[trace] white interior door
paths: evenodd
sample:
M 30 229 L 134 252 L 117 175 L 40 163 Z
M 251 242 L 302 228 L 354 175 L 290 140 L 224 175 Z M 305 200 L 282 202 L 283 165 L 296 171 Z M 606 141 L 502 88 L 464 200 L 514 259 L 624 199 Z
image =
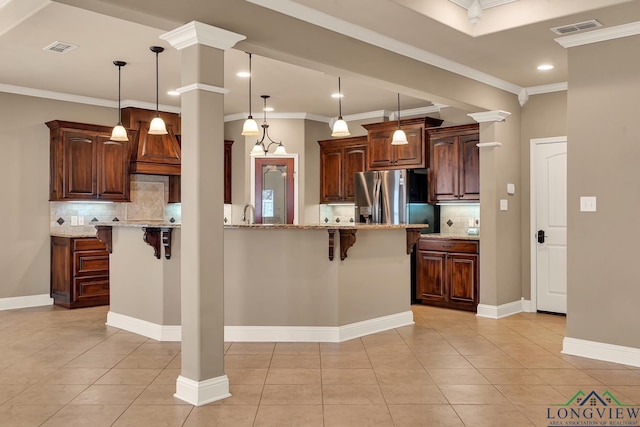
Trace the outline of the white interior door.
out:
M 543 139 L 534 144 L 535 158 L 535 164 L 531 174 L 535 176 L 535 204 L 532 208 L 535 212 L 534 242 L 535 248 L 535 269 L 536 285 L 536 310 L 560 313 L 566 313 L 567 309 L 567 270 L 566 266 L 567 238 L 567 145 L 566 138 Z

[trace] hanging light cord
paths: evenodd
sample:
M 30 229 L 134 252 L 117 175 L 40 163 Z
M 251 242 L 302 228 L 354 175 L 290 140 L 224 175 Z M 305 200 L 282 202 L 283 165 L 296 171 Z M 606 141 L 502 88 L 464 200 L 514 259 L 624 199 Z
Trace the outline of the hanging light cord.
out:
M 249 56 L 249 107 L 249 114 L 248 119 L 252 119 L 252 104 L 251 100 L 252 96 L 252 54 L 248 52 Z
M 122 65 L 118 65 L 118 76 L 119 74 L 118 83 L 118 108 L 119 112 L 118 125 L 121 125 L 121 69 Z
M 397 114 L 398 118 L 397 119 L 398 125 L 398 129 L 400 129 L 400 95 L 398 92 L 397 99 L 397 105 L 398 103 Z
M 158 117 L 159 113 L 159 64 L 158 59 L 159 51 L 155 51 L 156 57 L 156 114 Z
M 339 90 L 338 94 L 339 104 L 339 115 L 338 119 L 342 120 L 341 107 L 341 100 L 342 96 L 341 89 L 341 81 L 340 77 L 338 78 L 339 84 Z

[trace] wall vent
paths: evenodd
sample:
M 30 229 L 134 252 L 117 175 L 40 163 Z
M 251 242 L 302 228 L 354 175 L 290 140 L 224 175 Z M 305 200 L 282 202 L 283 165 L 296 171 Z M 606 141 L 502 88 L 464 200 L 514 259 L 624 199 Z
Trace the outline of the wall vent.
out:
M 595 20 L 591 20 L 573 24 L 558 27 L 552 28 L 550 30 L 559 35 L 564 35 L 575 32 L 595 28 L 602 27 L 601 23 L 594 19 Z
M 44 50 L 56 53 L 66 53 L 78 47 L 79 46 L 68 43 L 57 41 L 43 48 L 43 50 Z

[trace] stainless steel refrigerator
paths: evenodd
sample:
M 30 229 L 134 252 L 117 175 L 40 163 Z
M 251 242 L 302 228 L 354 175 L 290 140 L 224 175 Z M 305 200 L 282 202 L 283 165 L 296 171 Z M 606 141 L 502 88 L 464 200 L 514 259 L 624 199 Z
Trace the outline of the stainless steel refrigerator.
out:
M 356 215 L 361 223 L 386 224 L 400 224 L 407 223 L 407 203 L 406 170 L 388 170 L 384 171 L 377 171 L 359 172 L 355 174 L 355 195 Z

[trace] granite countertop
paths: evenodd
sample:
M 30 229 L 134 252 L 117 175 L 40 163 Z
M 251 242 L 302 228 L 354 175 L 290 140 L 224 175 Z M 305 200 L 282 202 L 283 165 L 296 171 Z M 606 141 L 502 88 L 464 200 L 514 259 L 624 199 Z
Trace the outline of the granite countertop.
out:
M 56 231 L 52 231 L 50 232 L 50 236 L 54 237 L 73 238 L 92 237 L 96 237 L 96 231 L 94 230 L 93 232 L 83 231 L 78 232 Z
M 368 230 L 388 230 L 414 228 L 428 228 L 428 224 L 370 224 L 352 223 L 343 225 L 333 224 L 303 224 L 299 225 L 291 224 L 274 224 L 270 225 L 260 224 L 247 224 L 225 225 L 224 229 L 296 229 L 305 230 L 318 229 L 322 230 L 333 229 L 345 229 Z
M 425 233 L 421 235 L 421 238 L 442 239 L 448 239 L 471 240 L 480 240 L 480 235 L 471 235 L 463 234 L 465 235 L 452 234 L 430 233 Z
M 119 221 L 97 222 L 91 224 L 98 226 L 103 226 L 126 227 L 137 227 L 174 228 L 180 228 L 182 224 L 175 222 L 177 223 L 172 223 L 167 221 L 159 220 L 121 220 Z

